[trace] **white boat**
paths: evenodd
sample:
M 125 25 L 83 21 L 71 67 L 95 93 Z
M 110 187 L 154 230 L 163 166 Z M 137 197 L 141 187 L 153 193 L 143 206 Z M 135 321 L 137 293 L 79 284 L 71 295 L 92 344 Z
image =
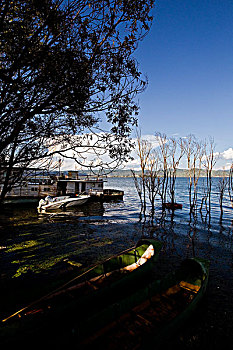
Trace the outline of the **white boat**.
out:
M 79 195 L 75 197 L 66 196 L 62 196 L 54 197 L 48 196 L 44 199 L 41 199 L 37 208 L 39 210 L 37 211 L 42 211 L 58 209 L 63 209 L 68 207 L 72 207 L 82 205 L 86 203 L 90 197 L 90 195 Z

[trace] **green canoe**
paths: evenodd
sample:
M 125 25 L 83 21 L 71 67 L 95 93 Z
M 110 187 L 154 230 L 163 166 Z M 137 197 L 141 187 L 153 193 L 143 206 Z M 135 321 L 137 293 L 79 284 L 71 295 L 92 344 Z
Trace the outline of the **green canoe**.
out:
M 46 296 L 2 320 L 0 328 L 0 337 L 4 344 L 15 342 L 19 344 L 20 340 L 32 338 L 36 334 L 42 339 L 43 333 L 47 339 L 53 339 L 58 334 L 63 333 L 66 329 L 70 329 L 75 322 L 79 319 L 82 323 L 94 313 L 97 314 L 108 305 L 115 303 L 118 299 L 133 292 L 139 283 L 141 284 L 146 283 L 146 276 L 152 269 L 162 247 L 162 243 L 152 239 L 143 239 L 138 242 L 136 246 L 108 259 L 101 263 L 83 272 L 83 273 L 53 292 Z
M 209 262 L 197 258 L 193 259 L 188 259 L 183 262 L 178 270 L 165 276 L 163 279 L 155 281 L 128 297 L 110 306 L 97 315 L 93 315 L 89 320 L 72 331 L 78 335 L 72 339 L 76 344 L 79 338 L 79 344 L 78 349 L 91 349 L 96 347 L 113 350 L 121 348 L 130 350 L 135 349 L 147 349 L 156 344 L 156 349 L 160 347 L 192 314 L 205 292 L 207 286 L 209 269 Z M 99 321 L 96 325 L 97 318 Z

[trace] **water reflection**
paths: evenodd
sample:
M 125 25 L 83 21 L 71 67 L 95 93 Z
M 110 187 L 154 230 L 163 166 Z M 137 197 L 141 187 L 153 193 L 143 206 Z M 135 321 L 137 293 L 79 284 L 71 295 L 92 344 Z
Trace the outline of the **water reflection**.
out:
M 7 279 L 15 277 L 11 280 L 19 279 L 24 276 L 29 279 L 30 274 L 37 275 L 43 273 L 54 274 L 73 269 L 77 274 L 81 267 L 87 266 L 114 254 L 132 245 L 143 236 L 148 236 L 156 238 L 163 242 L 163 249 L 160 254 L 159 267 L 160 271 L 167 272 L 179 265 L 182 258 L 197 256 L 210 259 L 210 278 L 205 312 L 201 309 L 197 323 L 192 325 L 191 335 L 182 335 L 185 349 L 193 346 L 193 333 L 199 339 L 203 340 L 206 336 L 202 329 L 216 337 L 221 327 L 227 333 L 231 334 L 233 325 L 230 318 L 225 322 L 221 316 L 227 314 L 233 307 L 232 291 L 233 287 L 233 229 L 232 208 L 226 196 L 224 203 L 224 212 L 221 220 L 217 193 L 216 189 L 217 179 L 213 179 L 213 188 L 211 213 L 197 210 L 195 215 L 189 215 L 189 205 L 186 179 L 177 179 L 177 202 L 184 204 L 182 209 L 173 213 L 168 211 L 163 212 L 160 201 L 156 200 L 155 215 L 152 226 L 149 216 L 149 206 L 146 220 L 139 220 L 140 206 L 134 186 L 133 179 L 127 179 L 111 178 L 107 184 L 108 188 L 114 188 L 125 191 L 124 201 L 105 203 L 92 203 L 84 207 L 78 207 L 68 211 L 44 214 L 38 214 L 36 209 L 37 203 L 33 203 L 14 206 L 5 206 L 0 212 L 0 225 L 1 229 L 0 240 L 1 277 Z M 17 291 L 13 291 L 15 299 Z M 199 198 L 198 207 L 201 203 Z
M 214 274 L 222 274 L 227 262 L 229 263 L 227 269 L 232 269 L 232 258 L 233 250 L 232 246 L 233 234 L 232 208 L 226 198 L 224 202 L 224 213 L 221 221 L 217 194 L 215 190 L 217 181 L 213 180 L 212 209 L 210 214 L 205 211 L 196 211 L 195 215 L 189 215 L 189 205 L 186 179 L 177 178 L 177 192 L 176 197 L 178 202 L 183 204 L 183 210 L 171 211 L 162 211 L 160 200 L 156 199 L 153 226 L 149 216 L 150 207 L 148 202 L 148 211 L 146 220 L 139 221 L 140 205 L 132 178 L 113 178 L 108 181 L 107 187 L 125 191 L 124 201 L 104 203 L 97 202 L 67 210 L 50 213 L 38 214 L 36 208 L 38 202 L 22 203 L 16 205 L 8 204 L 0 211 L 0 225 L 1 229 L 0 242 L 0 253 L 4 276 L 9 277 L 25 274 L 29 271 L 38 272 L 50 270 L 61 264 L 68 266 L 68 261 L 74 262 L 72 266 L 89 265 L 99 259 L 105 258 L 133 244 L 143 236 L 155 237 L 164 243 L 163 257 L 171 262 L 184 257 L 200 256 L 211 260 L 213 270 L 217 266 Z
M 0 218 L 0 228 L 3 228 L 9 225 L 16 226 L 31 224 L 35 224 L 41 222 L 50 220 L 55 221 L 59 220 L 63 221 L 70 220 L 74 220 L 80 217 L 102 217 L 104 214 L 104 207 L 103 203 L 99 202 L 93 202 L 89 203 L 84 206 L 80 206 L 71 208 L 67 208 L 66 210 L 62 209 L 40 213 L 38 213 L 37 208 L 38 203 L 34 200 L 30 201 L 25 200 L 21 201 L 8 201 L 5 205 L 1 207 Z
M 102 202 L 93 202 L 87 204 L 83 206 L 72 207 L 64 209 L 58 209 L 53 211 L 43 212 L 38 213 L 38 219 L 42 221 L 48 221 L 52 222 L 61 221 L 68 221 L 75 220 L 79 218 L 92 218 L 100 219 L 104 214 L 104 206 Z

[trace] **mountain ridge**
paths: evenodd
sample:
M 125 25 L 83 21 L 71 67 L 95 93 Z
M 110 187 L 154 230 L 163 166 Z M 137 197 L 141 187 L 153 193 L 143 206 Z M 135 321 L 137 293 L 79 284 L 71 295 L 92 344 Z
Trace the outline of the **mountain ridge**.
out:
M 119 169 L 115 170 L 108 175 L 108 177 L 133 177 L 132 172 L 131 170 L 127 169 Z M 229 173 L 229 170 L 212 170 L 212 177 L 228 177 Z M 189 174 L 188 169 L 177 169 L 177 177 L 189 177 Z M 206 170 L 201 168 L 200 177 L 206 177 Z M 136 176 L 140 176 L 141 172 L 140 170 L 134 170 Z M 197 168 L 197 174 L 199 170 Z M 162 176 L 162 171 L 161 174 Z

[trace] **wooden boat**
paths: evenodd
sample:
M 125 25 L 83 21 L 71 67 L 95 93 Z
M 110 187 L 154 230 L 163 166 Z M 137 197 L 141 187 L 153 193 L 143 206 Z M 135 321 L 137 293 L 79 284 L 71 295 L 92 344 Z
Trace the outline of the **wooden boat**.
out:
M 123 200 L 124 192 L 125 191 L 113 189 L 104 189 L 103 192 L 103 200 L 106 201 L 119 200 Z
M 103 202 L 116 201 L 123 200 L 124 195 L 124 191 L 115 189 L 103 189 L 103 191 L 99 191 L 99 192 L 94 190 L 90 191 L 89 192 L 92 201 L 99 201 Z
M 46 211 L 51 210 L 62 209 L 70 207 L 79 206 L 84 204 L 89 200 L 90 196 L 88 195 L 79 195 L 75 197 L 67 196 L 62 196 L 54 197 L 48 196 L 44 199 L 40 199 L 38 207 L 38 211 Z
M 7 345 L 9 341 L 19 343 L 27 336 L 28 339 L 36 334 L 47 341 L 57 334 L 63 333 L 65 330 L 70 329 L 71 325 L 76 323 L 77 319 L 83 322 L 94 313 L 97 314 L 108 305 L 112 304 L 125 295 L 128 295 L 134 291 L 139 282 L 142 284 L 146 282 L 145 276 L 151 271 L 158 256 L 162 246 L 161 242 L 149 239 L 140 240 L 136 246 L 104 261 L 103 263 L 96 265 L 55 291 L 4 319 L 0 331 L 0 336 L 2 335 Z
M 173 210 L 182 209 L 182 204 L 179 203 L 175 203 L 167 202 L 162 204 L 162 208 L 165 209 Z
M 100 314 L 95 315 L 82 325 L 75 330 L 84 336 L 80 344 L 80 348 L 87 349 L 99 347 L 106 349 L 118 349 L 122 347 L 125 349 L 147 349 L 156 343 L 156 349 L 160 347 L 192 314 L 205 292 L 207 286 L 209 269 L 209 262 L 197 258 L 195 259 L 188 259 L 183 262 L 178 270 L 168 275 L 163 279 L 155 281 L 144 288 L 137 291 L 117 304 L 113 304 L 104 310 Z M 95 324 L 98 318 L 98 326 Z

